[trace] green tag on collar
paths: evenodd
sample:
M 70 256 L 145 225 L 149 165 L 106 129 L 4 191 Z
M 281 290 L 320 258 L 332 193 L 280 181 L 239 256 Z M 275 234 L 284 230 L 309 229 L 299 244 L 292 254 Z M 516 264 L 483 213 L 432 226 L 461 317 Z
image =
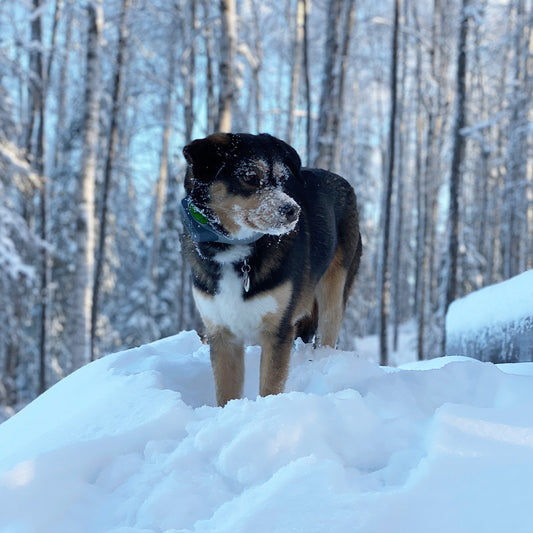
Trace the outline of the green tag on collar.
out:
M 202 224 L 206 224 L 208 223 L 208 219 L 194 207 L 192 203 L 189 204 L 189 209 L 192 216 L 195 220 Z

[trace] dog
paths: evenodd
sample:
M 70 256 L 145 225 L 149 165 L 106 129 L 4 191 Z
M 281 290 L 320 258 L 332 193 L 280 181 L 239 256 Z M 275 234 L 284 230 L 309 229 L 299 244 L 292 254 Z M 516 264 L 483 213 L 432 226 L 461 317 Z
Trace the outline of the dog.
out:
M 205 325 L 215 383 L 217 404 L 221 406 L 242 396 L 244 377 L 244 344 L 261 344 L 260 379 L 259 395 L 264 396 L 283 392 L 288 373 L 291 348 L 295 338 L 301 337 L 304 342 L 315 340 L 315 345 L 336 346 L 348 297 L 358 270 L 362 251 L 356 196 L 352 187 L 344 178 L 326 170 L 302 168 L 300 157 L 290 145 L 268 134 L 218 133 L 193 141 L 183 149 L 187 169 L 184 183 L 186 195 L 180 206 L 183 222 L 182 249 L 192 268 L 194 300 Z

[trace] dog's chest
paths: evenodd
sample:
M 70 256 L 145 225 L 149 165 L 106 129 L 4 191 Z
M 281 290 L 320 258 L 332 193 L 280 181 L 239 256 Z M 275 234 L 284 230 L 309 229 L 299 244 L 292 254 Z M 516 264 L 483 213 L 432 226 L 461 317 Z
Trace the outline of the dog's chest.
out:
M 277 312 L 278 302 L 272 295 L 258 295 L 251 298 L 243 299 L 243 277 L 229 264 L 224 264 L 221 269 L 221 277 L 219 281 L 217 293 L 213 296 L 207 295 L 201 291 L 194 289 L 194 296 L 198 309 L 204 320 L 216 326 L 227 328 L 238 338 L 248 343 L 255 343 L 259 341 L 259 334 L 262 328 L 263 321 L 268 314 Z

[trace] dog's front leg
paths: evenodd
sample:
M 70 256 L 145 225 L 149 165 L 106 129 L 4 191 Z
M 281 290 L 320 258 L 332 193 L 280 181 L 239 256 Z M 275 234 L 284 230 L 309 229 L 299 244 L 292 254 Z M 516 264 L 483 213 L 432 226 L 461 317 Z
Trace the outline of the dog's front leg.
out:
M 216 395 L 217 404 L 222 407 L 229 401 L 233 399 L 237 399 L 242 397 L 244 378 L 244 347 L 229 330 L 223 328 L 208 332 L 208 338 L 210 346 L 210 353 L 211 363 L 215 381 Z
M 294 331 L 291 327 L 282 337 L 271 333 L 267 333 L 263 335 L 260 369 L 260 396 L 283 393 L 288 374 L 289 368 L 290 354 L 294 337 Z

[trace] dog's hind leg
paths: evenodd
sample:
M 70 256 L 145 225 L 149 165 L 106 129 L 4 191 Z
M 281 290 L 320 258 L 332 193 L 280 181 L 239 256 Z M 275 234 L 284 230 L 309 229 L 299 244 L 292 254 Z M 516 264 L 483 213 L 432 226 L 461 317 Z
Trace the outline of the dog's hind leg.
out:
M 318 318 L 317 345 L 327 345 L 335 348 L 342 323 L 345 307 L 345 287 L 347 280 L 347 271 L 342 264 L 342 254 L 338 248 L 329 266 L 317 285 L 315 292 L 318 305 Z
M 260 395 L 265 396 L 273 394 L 283 393 L 288 374 L 290 355 L 294 337 L 294 328 L 290 328 L 281 339 L 274 334 L 264 334 L 262 346 L 260 369 Z
M 304 343 L 310 343 L 315 335 L 318 325 L 318 308 L 316 300 L 314 300 L 312 312 L 308 315 L 304 316 L 298 320 L 295 326 L 295 338 L 300 337 Z
M 244 348 L 242 343 L 238 342 L 233 334 L 228 330 L 224 328 L 222 329 L 217 329 L 212 333 L 208 331 L 211 363 L 215 381 L 216 395 L 217 405 L 224 406 L 228 401 L 242 397 L 244 378 Z

